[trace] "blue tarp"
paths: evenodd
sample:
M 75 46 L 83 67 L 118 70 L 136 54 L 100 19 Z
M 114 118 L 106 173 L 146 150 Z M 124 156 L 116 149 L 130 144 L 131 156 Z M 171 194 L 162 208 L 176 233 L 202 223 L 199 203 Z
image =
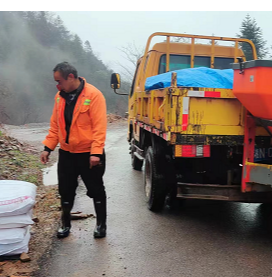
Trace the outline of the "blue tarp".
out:
M 192 68 L 177 70 L 161 74 L 147 78 L 145 86 L 145 90 L 149 91 L 150 90 L 168 87 L 171 85 L 171 78 L 172 72 L 177 72 L 177 86 L 188 87 L 218 88 L 227 89 L 233 89 L 233 69 L 222 69 L 224 70 L 217 69 L 213 69 L 205 67 L 199 67 L 197 68 Z

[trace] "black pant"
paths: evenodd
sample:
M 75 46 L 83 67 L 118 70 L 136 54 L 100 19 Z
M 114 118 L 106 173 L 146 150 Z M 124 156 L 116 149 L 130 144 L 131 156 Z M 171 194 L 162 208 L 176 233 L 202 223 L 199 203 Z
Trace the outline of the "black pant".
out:
M 93 167 L 90 170 L 90 153 L 72 153 L 59 149 L 58 173 L 59 189 L 59 193 L 61 197 L 61 202 L 68 202 L 73 204 L 76 193 L 76 189 L 78 185 L 78 176 L 80 175 L 87 189 L 87 195 L 92 198 L 102 200 L 106 198 L 105 188 L 103 182 L 103 177 L 105 170 L 105 154 L 104 150 L 101 159 L 101 164 Z

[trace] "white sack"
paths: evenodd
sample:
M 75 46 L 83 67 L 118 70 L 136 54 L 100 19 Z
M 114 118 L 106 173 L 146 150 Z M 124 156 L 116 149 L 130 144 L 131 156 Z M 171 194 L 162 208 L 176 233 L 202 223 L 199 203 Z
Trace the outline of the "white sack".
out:
M 27 230 L 27 226 L 26 228 L 22 228 L 4 229 L 0 229 L 0 246 L 1 244 L 3 245 L 17 243 L 21 242 L 24 240 Z
M 10 216 L 24 214 L 30 211 L 33 207 L 35 203 L 36 191 L 36 185 L 28 182 L 13 180 L 0 180 L 0 217 L 6 216 Z
M 10 216 L 0 217 L 0 229 L 6 229 L 17 228 L 26 227 L 34 223 L 32 220 L 32 210 L 26 214 Z
M 24 253 L 22 252 L 28 253 L 29 249 L 30 233 L 30 229 L 28 226 L 27 231 L 25 236 L 23 240 L 24 241 L 18 242 L 20 243 L 4 244 L 0 244 L 0 256 L 6 255 L 4 256 L 9 256 L 16 255 Z

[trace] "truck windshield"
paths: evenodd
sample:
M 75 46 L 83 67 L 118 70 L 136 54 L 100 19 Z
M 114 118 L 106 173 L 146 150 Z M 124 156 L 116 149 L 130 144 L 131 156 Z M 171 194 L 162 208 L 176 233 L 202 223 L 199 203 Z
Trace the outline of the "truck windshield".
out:
M 170 55 L 170 62 L 169 69 L 170 71 L 188 68 L 190 68 L 190 55 Z M 232 58 L 215 57 L 214 60 L 214 68 L 217 69 L 229 69 L 230 67 L 230 63 L 234 63 L 234 59 Z M 211 58 L 210 57 L 200 56 L 195 56 L 194 59 L 194 67 L 210 67 Z M 166 71 L 166 54 L 163 54 L 160 59 L 159 70 L 159 74 L 165 73 Z

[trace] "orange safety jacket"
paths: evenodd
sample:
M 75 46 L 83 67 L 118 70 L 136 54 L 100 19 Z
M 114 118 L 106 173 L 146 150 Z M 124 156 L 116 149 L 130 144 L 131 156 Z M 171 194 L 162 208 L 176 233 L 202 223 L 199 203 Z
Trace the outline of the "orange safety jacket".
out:
M 65 143 L 67 134 L 65 127 L 65 119 L 64 115 L 65 103 L 65 99 L 60 96 L 60 91 L 56 94 L 54 107 L 50 122 L 50 127 L 48 135 L 42 143 L 53 151 L 59 142 L 60 144 L 60 148 L 71 153 L 78 153 L 89 152 L 92 154 L 103 154 L 104 145 L 105 145 L 107 123 L 106 106 L 106 102 L 102 93 L 96 88 L 90 84 L 86 83 L 86 79 L 82 78 L 85 82 L 84 87 L 78 98 L 74 109 L 72 121 L 70 129 L 69 139 L 69 143 Z

